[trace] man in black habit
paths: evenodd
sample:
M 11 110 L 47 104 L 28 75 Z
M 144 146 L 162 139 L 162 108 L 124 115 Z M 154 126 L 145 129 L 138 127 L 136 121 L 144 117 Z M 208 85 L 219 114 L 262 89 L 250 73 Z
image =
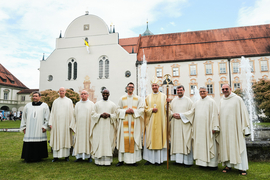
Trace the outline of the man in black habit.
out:
M 47 138 L 46 131 L 49 127 L 48 126 L 48 122 L 50 113 L 49 108 L 47 104 L 40 101 L 41 96 L 39 92 L 33 92 L 32 96 L 33 102 L 26 105 L 23 110 L 23 113 L 21 121 L 20 131 L 24 133 L 24 135 L 23 142 L 24 140 L 22 154 L 21 158 L 25 160 L 25 162 L 34 162 L 39 161 L 43 158 L 47 158 L 48 156 L 47 143 Z

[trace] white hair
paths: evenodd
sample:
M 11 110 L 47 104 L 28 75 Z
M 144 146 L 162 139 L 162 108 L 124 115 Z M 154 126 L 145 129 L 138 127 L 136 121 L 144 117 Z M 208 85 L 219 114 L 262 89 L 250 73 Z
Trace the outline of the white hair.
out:
M 199 89 L 203 89 L 207 90 L 208 89 L 204 86 L 202 86 L 198 89 L 201 90 Z

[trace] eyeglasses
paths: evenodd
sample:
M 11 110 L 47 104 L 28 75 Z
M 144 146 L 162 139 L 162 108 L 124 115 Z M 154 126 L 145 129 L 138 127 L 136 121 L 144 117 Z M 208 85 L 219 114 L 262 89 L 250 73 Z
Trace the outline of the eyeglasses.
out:
M 132 86 L 128 86 L 128 88 L 135 88 Z
M 222 91 L 226 90 L 227 91 L 230 89 L 228 88 L 222 88 Z

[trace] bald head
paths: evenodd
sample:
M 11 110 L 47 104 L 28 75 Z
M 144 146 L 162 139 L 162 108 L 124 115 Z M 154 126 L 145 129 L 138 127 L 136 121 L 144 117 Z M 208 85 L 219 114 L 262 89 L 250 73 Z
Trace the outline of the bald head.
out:
M 65 97 L 66 91 L 64 87 L 61 87 L 59 90 L 59 95 L 61 98 Z
M 226 98 L 227 97 L 228 97 L 231 93 L 232 90 L 229 84 L 224 84 L 222 87 L 222 92 Z
M 82 102 L 83 101 L 87 101 L 88 99 L 89 94 L 88 93 L 86 90 L 83 90 L 80 95 L 81 97 Z

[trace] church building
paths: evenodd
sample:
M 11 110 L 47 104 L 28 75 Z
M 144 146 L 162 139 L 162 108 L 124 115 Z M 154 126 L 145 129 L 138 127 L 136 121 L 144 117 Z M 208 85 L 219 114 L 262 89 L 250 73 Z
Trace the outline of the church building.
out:
M 169 93 L 172 99 L 176 94 L 176 87 L 184 84 L 186 91 L 185 95 L 193 98 L 195 87 L 206 86 L 209 94 L 218 103 L 222 95 L 221 88 L 222 84 L 229 83 L 234 90 L 242 87 L 241 66 L 240 60 L 242 56 L 249 59 L 253 75 L 252 80 L 252 84 L 262 78 L 269 79 L 270 37 L 270 24 L 231 28 L 200 31 L 181 32 L 177 33 L 155 35 L 149 30 L 148 25 L 145 32 L 137 37 L 119 39 L 119 35 L 115 30 L 114 26 L 108 27 L 104 21 L 99 17 L 87 13 L 79 17 L 72 21 L 66 30 L 64 36 L 60 35 L 56 40 L 56 46 L 54 51 L 45 59 L 41 60 L 40 65 L 40 91 L 48 89 L 57 90 L 61 87 L 69 88 L 79 93 L 83 90 L 89 91 L 89 99 L 95 102 L 102 99 L 101 92 L 105 88 L 110 90 L 110 99 L 117 104 L 119 99 L 125 92 L 125 87 L 129 81 L 135 83 L 135 93 L 141 96 L 142 65 L 144 55 L 147 62 L 146 75 L 147 85 L 146 90 L 147 94 L 151 92 L 151 87 L 150 82 L 154 76 L 160 79 L 160 90 L 166 94 L 166 88 L 163 84 L 165 74 L 169 74 L 173 83 L 169 86 Z

